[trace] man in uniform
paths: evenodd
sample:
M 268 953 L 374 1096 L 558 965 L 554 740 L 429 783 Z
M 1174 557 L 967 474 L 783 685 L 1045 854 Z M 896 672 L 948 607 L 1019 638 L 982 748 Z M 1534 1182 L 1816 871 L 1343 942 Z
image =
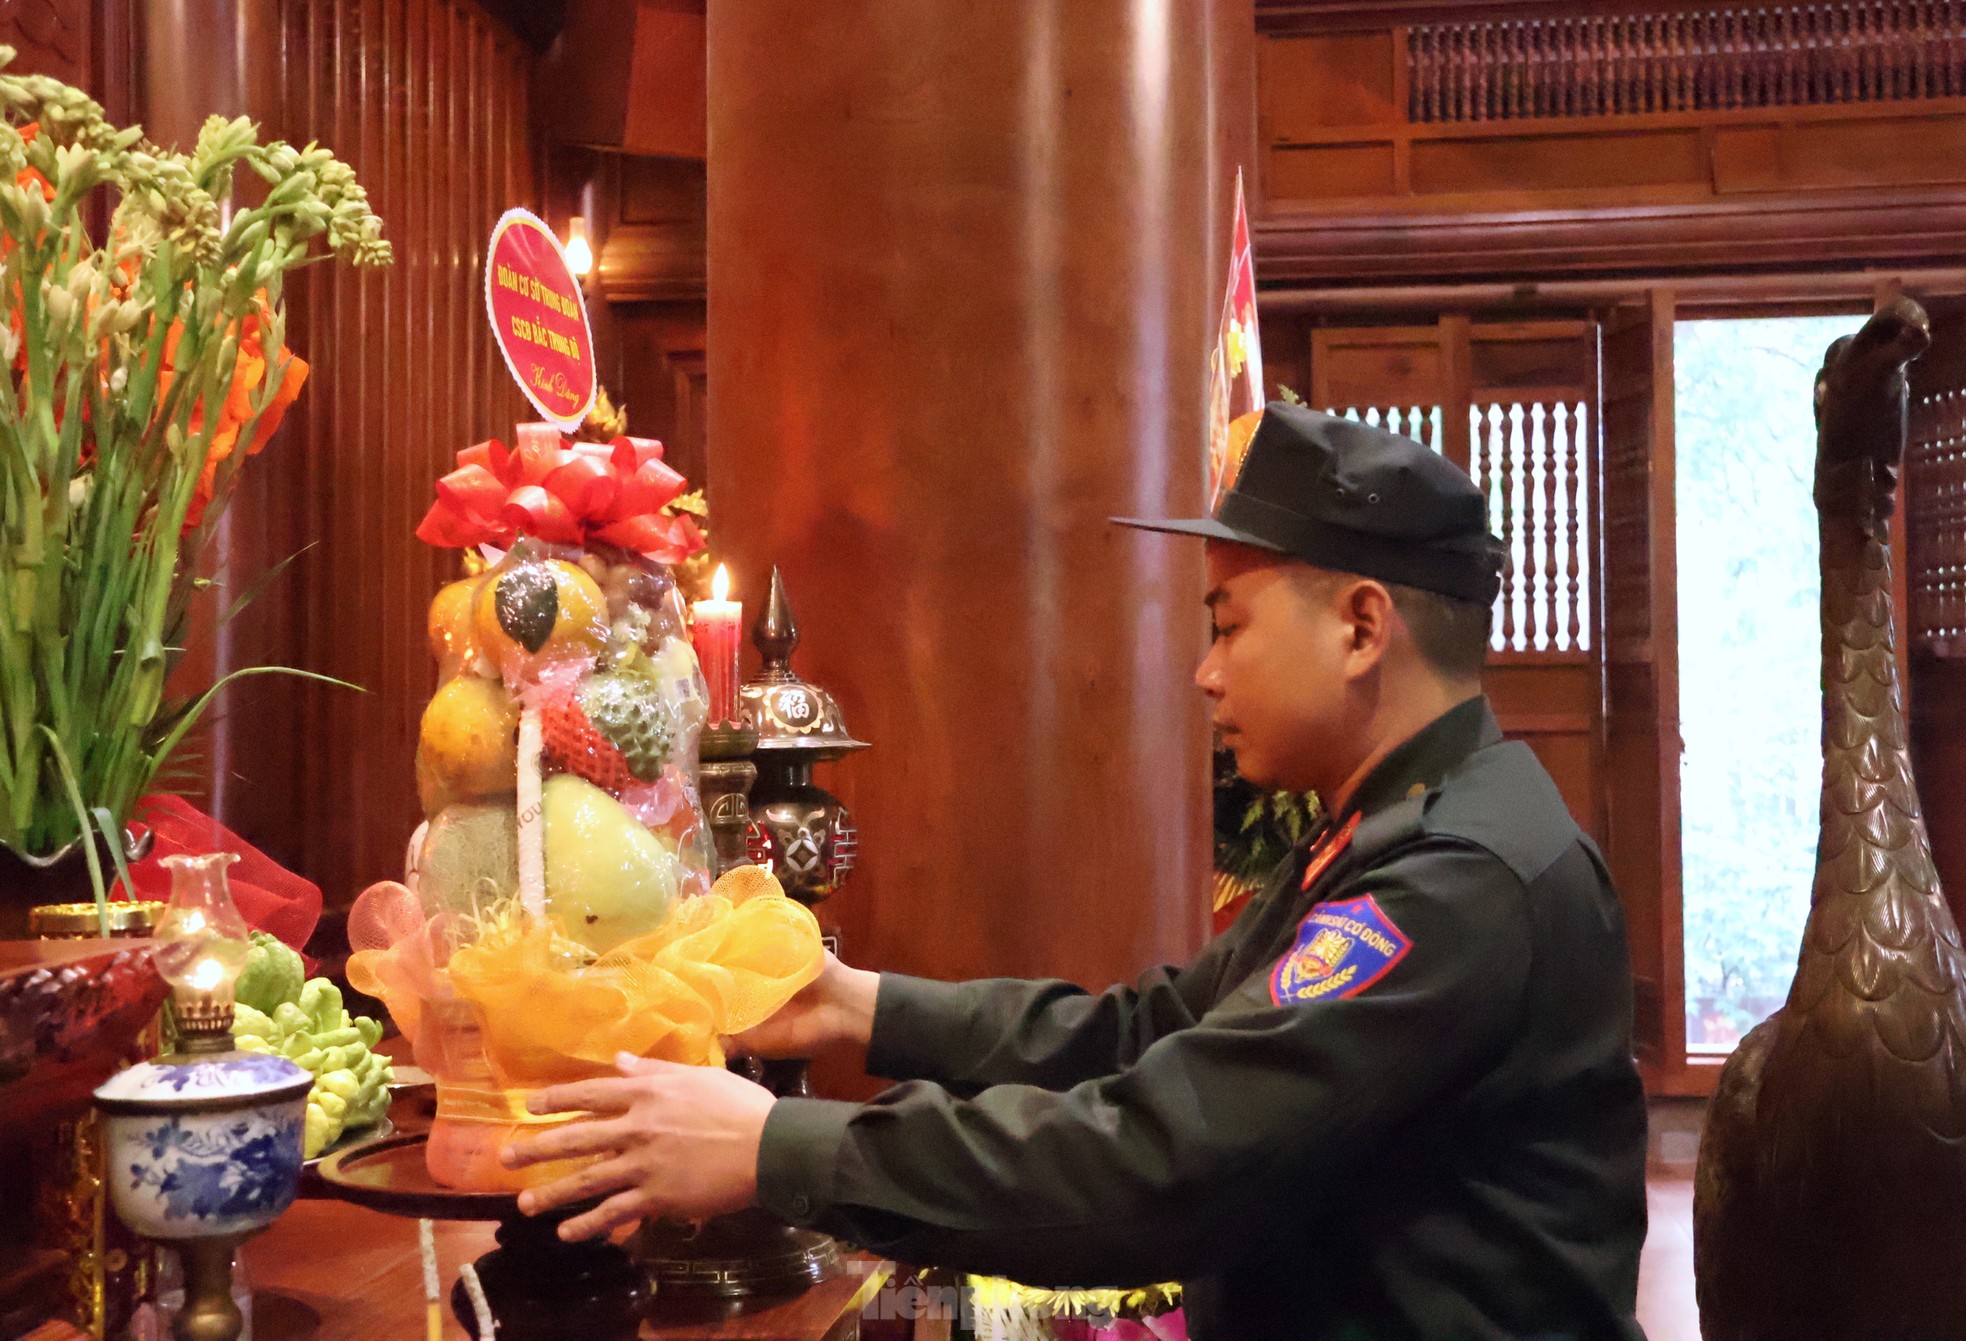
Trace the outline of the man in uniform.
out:
M 746 1044 L 768 1054 L 842 1041 L 865 1047 L 870 1071 L 903 1082 L 867 1104 L 773 1097 L 730 1072 L 623 1058 L 624 1078 L 565 1085 L 537 1097 L 539 1111 L 591 1110 L 597 1118 L 513 1146 L 510 1162 L 597 1153 L 599 1164 L 521 1198 L 528 1211 L 613 1194 L 562 1230 L 576 1238 L 646 1215 L 704 1216 L 753 1204 L 885 1254 L 1048 1285 L 1129 1285 L 1180 1279 L 1196 1338 L 1635 1338 L 1636 1273 L 1645 1226 L 1643 1097 L 1630 1050 L 1631 984 L 1620 908 L 1600 858 L 1526 745 L 1503 742 L 1479 685 L 1500 561 L 1481 493 L 1462 471 L 1419 444 L 1375 428 L 1273 402 L 1212 519 L 1128 524 L 1205 536 L 1216 640 L 1196 675 L 1241 772 L 1260 786 L 1317 791 L 1324 817 L 1229 929 L 1190 963 L 1093 996 L 1065 983 L 994 980 L 952 984 L 854 970 L 837 963 Z

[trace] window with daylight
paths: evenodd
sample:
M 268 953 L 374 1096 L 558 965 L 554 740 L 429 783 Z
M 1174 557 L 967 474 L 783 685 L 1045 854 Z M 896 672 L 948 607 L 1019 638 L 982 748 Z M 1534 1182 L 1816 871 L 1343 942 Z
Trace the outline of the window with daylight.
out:
M 1814 870 L 1821 771 L 1818 540 L 1812 490 L 1815 432 L 1811 408 L 1813 379 L 1828 343 L 1862 324 L 1856 317 L 1678 321 L 1673 340 L 1675 408 L 1683 897 L 1686 1044 L 1688 1055 L 1726 1053 L 1746 1031 L 1782 1004 L 1793 976 Z

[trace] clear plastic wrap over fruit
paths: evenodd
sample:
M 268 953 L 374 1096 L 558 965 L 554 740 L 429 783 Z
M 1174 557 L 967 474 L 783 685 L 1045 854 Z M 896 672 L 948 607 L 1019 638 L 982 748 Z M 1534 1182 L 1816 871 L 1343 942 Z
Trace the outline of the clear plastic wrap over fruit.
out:
M 636 552 L 592 533 L 656 534 L 619 511 L 622 497 L 660 498 L 645 486 L 659 465 L 660 445 L 622 438 L 610 446 L 565 442 L 545 426 L 525 425 L 515 452 L 493 443 L 462 452 L 419 536 L 477 550 L 490 566 L 441 588 L 430 605 L 428 634 L 441 679 L 422 717 L 415 769 L 425 820 L 410 843 L 404 880 L 371 886 L 350 913 L 351 983 L 383 1000 L 438 1085 L 438 1110 L 426 1156 L 432 1176 L 453 1187 L 489 1190 L 538 1185 L 560 1169 L 504 1170 L 497 1152 L 516 1130 L 558 1120 L 528 1116 L 524 1099 L 542 1086 L 607 1073 L 620 1051 L 695 1064 L 722 1064 L 721 1037 L 758 1024 L 817 974 L 822 958 L 817 923 L 764 872 L 748 867 L 712 887 L 713 852 L 697 789 L 697 744 L 706 714 L 706 691 L 688 635 L 685 605 L 664 559 L 677 551 Z
M 696 752 L 706 700 L 676 586 L 668 571 L 635 554 L 586 551 L 521 539 L 489 570 L 443 587 L 430 606 L 429 634 L 443 676 L 421 722 L 415 768 L 427 826 L 415 858 L 421 894 L 429 910 L 479 915 L 487 898 L 517 895 L 521 751 L 538 749 L 542 834 L 546 901 L 570 934 L 598 954 L 659 924 L 674 899 L 708 891 L 711 851 L 696 788 Z M 527 718 L 536 726 L 537 742 L 521 738 Z

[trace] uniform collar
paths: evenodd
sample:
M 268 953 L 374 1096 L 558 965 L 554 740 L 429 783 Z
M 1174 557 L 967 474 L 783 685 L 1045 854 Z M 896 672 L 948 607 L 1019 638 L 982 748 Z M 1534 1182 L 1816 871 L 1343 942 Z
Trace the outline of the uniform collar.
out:
M 1485 696 L 1480 694 L 1442 714 L 1394 749 L 1372 769 L 1347 802 L 1343 814 L 1369 814 L 1439 784 L 1450 772 L 1476 750 L 1501 742 L 1502 734 Z

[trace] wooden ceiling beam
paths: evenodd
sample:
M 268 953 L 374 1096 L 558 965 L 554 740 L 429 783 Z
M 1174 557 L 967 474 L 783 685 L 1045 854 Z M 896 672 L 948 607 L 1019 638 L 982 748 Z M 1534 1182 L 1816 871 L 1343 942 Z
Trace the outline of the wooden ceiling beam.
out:
M 1767 197 L 1746 195 L 1715 202 L 1611 205 L 1456 213 L 1394 213 L 1280 212 L 1253 225 L 1259 277 L 1270 288 L 1296 283 L 1337 288 L 1392 283 L 1518 282 L 1518 277 L 1690 276 L 1761 271 L 1886 270 L 1940 266 L 1955 260 L 1966 228 L 1966 195 L 1955 188 L 1917 187 Z
M 1259 311 L 1265 315 L 1454 310 L 1471 312 L 1507 308 L 1586 308 L 1638 300 L 1655 288 L 1672 287 L 1682 306 L 1744 305 L 1760 302 L 1875 303 L 1878 294 L 1892 286 L 1915 295 L 1966 294 L 1966 267 L 1915 268 L 1695 276 L 1650 275 L 1629 278 L 1509 283 L 1396 284 L 1379 287 L 1310 286 L 1267 289 L 1258 293 Z

